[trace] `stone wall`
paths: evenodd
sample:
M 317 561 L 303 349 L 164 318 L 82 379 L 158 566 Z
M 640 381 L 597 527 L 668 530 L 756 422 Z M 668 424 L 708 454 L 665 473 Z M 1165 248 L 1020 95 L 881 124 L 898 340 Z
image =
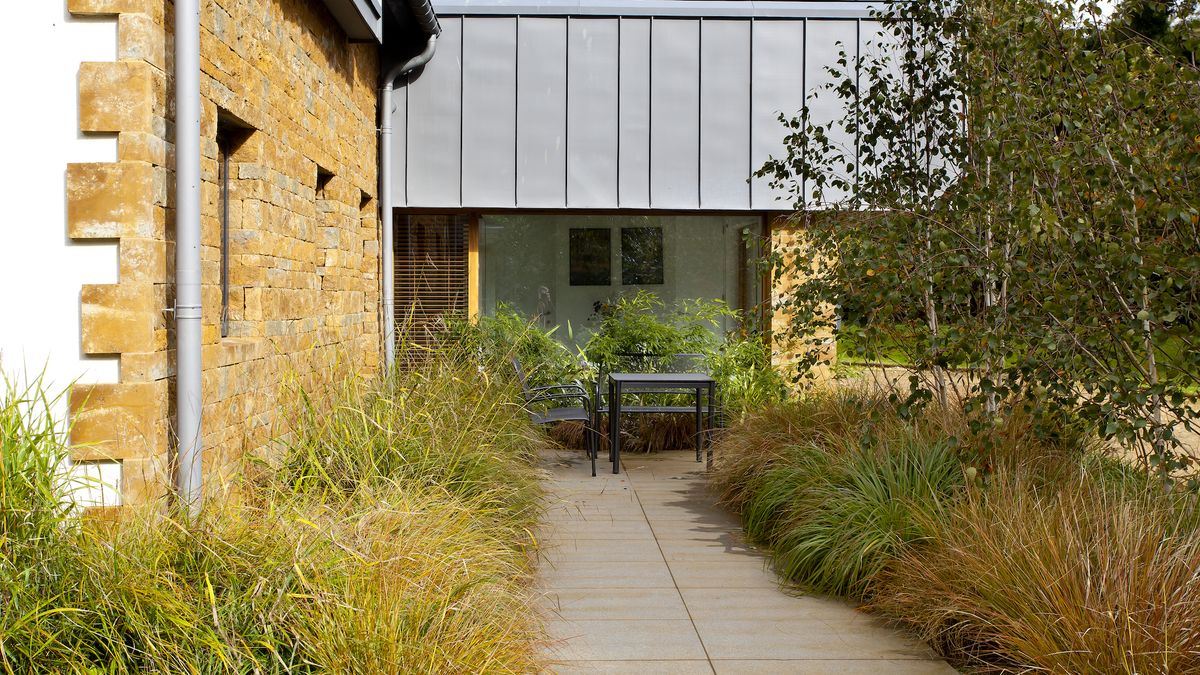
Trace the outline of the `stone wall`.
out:
M 788 338 L 788 334 L 793 319 L 782 303 L 796 288 L 799 281 L 798 273 L 793 267 L 793 257 L 785 252 L 803 245 L 805 236 L 802 221 L 781 218 L 772 223 L 770 241 L 772 249 L 783 252 L 782 263 L 790 272 L 774 282 L 770 292 L 771 312 L 770 325 L 772 340 L 772 359 L 775 367 L 786 374 L 790 383 L 797 362 L 812 349 L 820 349 L 819 364 L 813 371 L 819 382 L 832 376 L 832 366 L 836 364 L 837 354 L 836 344 L 831 330 L 814 337 L 822 339 L 821 347 L 815 347 L 810 343 L 804 344 Z
M 315 388 L 335 377 L 333 363 L 351 364 L 359 372 L 375 372 L 380 360 L 376 146 L 377 47 L 351 44 L 319 0 L 210 0 L 202 3 L 202 210 L 204 413 L 205 467 L 209 479 L 231 477 L 242 454 L 259 450 L 284 429 L 285 382 Z M 119 283 L 82 288 L 82 349 L 87 354 L 119 354 L 120 382 L 76 387 L 71 396 L 74 454 L 76 460 L 120 459 L 124 504 L 164 497 L 170 488 L 171 422 L 173 415 L 173 249 L 172 6 L 162 0 L 68 0 L 68 11 L 77 16 L 118 16 L 118 62 L 82 64 L 79 71 L 80 127 L 82 132 L 118 135 L 118 162 L 67 167 L 68 235 L 76 240 L 118 240 L 120 261 Z M 232 138 L 229 202 L 229 331 L 221 337 L 221 200 L 217 136 L 219 127 Z

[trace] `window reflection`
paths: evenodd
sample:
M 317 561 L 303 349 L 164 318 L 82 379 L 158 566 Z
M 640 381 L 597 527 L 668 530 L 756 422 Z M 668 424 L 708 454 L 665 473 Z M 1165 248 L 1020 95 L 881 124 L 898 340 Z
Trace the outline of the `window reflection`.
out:
M 536 320 L 544 327 L 562 326 L 555 336 L 578 346 L 586 341 L 593 326 L 595 309 L 621 294 L 644 288 L 653 291 L 669 306 L 681 300 L 698 298 L 723 300 L 732 308 L 743 308 L 757 296 L 756 276 L 748 271 L 744 232 L 760 232 L 761 221 L 758 215 L 718 216 L 674 215 L 625 216 L 577 215 L 484 215 L 481 220 L 482 311 L 490 315 L 502 303 Z M 733 330 L 732 320 L 726 320 L 721 330 Z

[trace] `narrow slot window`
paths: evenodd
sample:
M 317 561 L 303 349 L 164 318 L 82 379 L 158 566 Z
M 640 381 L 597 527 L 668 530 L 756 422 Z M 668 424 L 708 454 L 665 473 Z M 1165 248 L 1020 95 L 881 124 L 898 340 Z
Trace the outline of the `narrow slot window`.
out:
M 231 328 L 231 324 L 244 318 L 242 289 L 235 289 L 231 299 L 231 263 L 232 257 L 231 238 L 242 225 L 240 217 L 240 195 L 234 192 L 238 189 L 238 166 L 261 161 L 260 150 L 251 142 L 254 137 L 254 128 L 225 110 L 218 110 L 216 137 L 216 182 L 218 189 L 217 215 L 219 222 L 219 278 L 221 303 L 219 323 L 220 337 L 225 338 L 236 332 L 237 325 Z
M 220 334 L 223 338 L 229 336 L 229 309 L 230 303 L 229 278 L 230 182 L 232 145 L 228 134 L 219 132 L 217 140 L 218 148 L 218 180 L 220 192 L 220 279 L 221 299 Z

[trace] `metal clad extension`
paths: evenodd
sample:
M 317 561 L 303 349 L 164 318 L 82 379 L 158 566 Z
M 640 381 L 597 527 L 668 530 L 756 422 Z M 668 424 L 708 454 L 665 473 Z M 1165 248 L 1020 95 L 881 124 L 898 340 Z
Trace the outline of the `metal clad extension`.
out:
M 442 29 L 437 55 L 404 88 L 407 99 L 406 119 L 399 105 L 394 120 L 394 137 L 405 137 L 406 157 L 396 156 L 393 185 L 397 205 L 440 207 L 451 207 L 460 205 L 460 171 L 462 131 L 461 116 L 461 87 L 462 22 L 462 18 L 446 18 L 441 20 Z
M 870 5 L 863 2 L 789 2 L 709 0 L 702 8 L 690 1 L 619 0 L 627 10 L 621 17 L 570 10 L 570 6 L 601 8 L 592 0 L 551 3 L 517 17 L 516 4 L 479 0 L 456 16 L 445 15 L 446 2 L 438 3 L 444 30 L 436 57 L 396 98 L 393 185 L 398 204 L 414 208 L 514 208 L 763 210 L 790 208 L 786 192 L 770 190 L 768 179 L 751 177 L 770 155 L 783 155 L 786 129 L 777 119 L 780 112 L 794 117 L 808 97 L 816 120 L 826 123 L 847 111 L 828 91 L 812 96 L 829 78 L 824 69 L 837 61 L 840 40 L 855 54 L 859 48 L 858 21 Z M 863 40 L 870 34 L 864 21 Z
M 618 77 L 619 19 L 572 18 L 569 23 L 567 89 L 567 206 L 575 208 L 610 208 L 617 204 L 618 158 Z
M 620 21 L 619 108 L 619 170 L 618 183 L 620 208 L 648 208 L 650 204 L 650 85 L 650 50 L 651 18 L 622 19 Z
M 567 80 L 567 26 L 565 21 L 555 18 L 525 17 L 517 20 L 519 58 L 517 80 L 517 203 L 524 207 L 563 208 L 566 204 Z
M 464 204 L 483 207 L 512 207 L 516 205 L 517 77 L 519 53 L 517 49 L 517 19 L 508 17 L 468 17 L 463 20 L 462 157 L 462 196 Z
M 781 113 L 790 119 L 798 114 L 804 103 L 804 23 L 799 21 L 756 21 L 753 26 L 751 133 L 751 172 L 758 171 L 771 156 L 780 157 L 784 154 L 783 141 L 789 130 L 777 119 Z M 785 209 L 790 203 L 786 189 L 771 189 L 769 177 L 752 178 L 752 208 L 757 209 Z
M 694 209 L 699 208 L 699 163 L 700 27 L 697 19 L 654 19 L 650 64 L 651 89 L 650 96 L 650 203 L 653 208 Z
M 401 77 L 399 82 L 394 83 L 392 98 L 392 109 L 391 113 L 392 131 L 386 151 L 390 151 L 392 160 L 390 181 L 393 207 L 402 207 L 408 204 L 407 170 L 409 162 L 407 136 L 408 122 L 409 90 Z
M 747 21 L 705 19 L 701 24 L 700 151 L 700 206 L 705 209 L 748 209 L 750 205 L 750 156 L 749 147 L 750 140 L 751 24 Z

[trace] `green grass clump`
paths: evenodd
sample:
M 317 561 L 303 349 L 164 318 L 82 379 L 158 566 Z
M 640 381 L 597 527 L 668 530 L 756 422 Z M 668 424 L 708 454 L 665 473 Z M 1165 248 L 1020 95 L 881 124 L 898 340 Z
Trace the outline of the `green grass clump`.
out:
M 859 598 L 865 595 L 877 576 L 905 545 L 928 536 L 922 525 L 930 513 L 943 510 L 963 480 L 963 469 L 944 445 L 922 443 L 919 439 L 906 439 L 867 449 L 855 449 L 836 457 L 816 450 L 803 453 L 797 465 L 804 478 L 785 509 L 783 517 L 767 537 L 775 556 L 775 567 L 782 576 L 819 592 Z M 750 514 L 757 504 L 751 502 Z
M 70 512 L 70 502 L 58 469 L 67 461 L 61 431 L 54 422 L 53 408 L 58 401 L 47 396 L 39 377 L 22 384 L 0 372 L 0 583 L 7 587 L 37 574 L 40 564 L 38 553 L 53 544 L 64 518 Z M 0 590 L 0 602 L 4 598 Z
M 512 397 L 512 384 L 457 365 L 449 356 L 431 358 L 383 383 L 352 382 L 321 412 L 327 392 L 298 393 L 297 426 L 272 461 L 256 463 L 241 488 L 220 499 L 210 498 L 200 516 L 188 520 L 159 505 L 123 509 L 114 520 L 69 519 L 49 497 L 62 491 L 9 489 L 22 480 L 52 485 L 57 459 L 63 457 L 62 432 L 38 434 L 54 425 L 13 402 L 11 390 L 0 406 L 0 430 L 20 430 L 20 444 L 5 441 L 3 530 L 0 536 L 0 672 L 349 673 L 525 673 L 539 670 L 535 647 L 541 636 L 528 587 L 530 527 L 538 512 L 537 472 L 532 463 L 537 438 Z M 42 464 L 30 469 L 7 450 L 28 446 Z M 46 514 L 44 527 L 31 528 L 32 516 L 8 517 L 9 513 Z
M 759 451 L 735 455 L 719 452 L 718 485 L 724 488 L 725 500 L 741 510 L 747 534 L 772 550 L 776 571 L 787 580 L 819 592 L 860 598 L 869 592 L 872 582 L 905 544 L 926 536 L 921 524 L 929 512 L 941 511 L 963 483 L 963 468 L 948 445 L 923 429 L 871 423 L 872 415 L 884 403 L 843 396 L 829 401 L 805 401 L 787 408 L 808 424 L 804 431 L 777 435 L 789 443 L 776 447 L 759 445 Z M 765 415 L 768 421 L 780 422 L 780 410 Z M 736 427 L 730 436 L 737 437 L 741 429 Z

